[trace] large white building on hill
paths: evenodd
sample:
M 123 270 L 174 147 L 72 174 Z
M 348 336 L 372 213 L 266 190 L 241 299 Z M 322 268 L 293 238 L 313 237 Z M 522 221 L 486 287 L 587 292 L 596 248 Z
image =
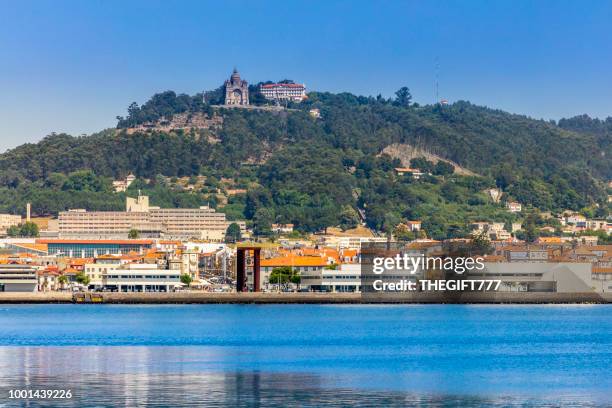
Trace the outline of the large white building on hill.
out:
M 186 239 L 193 238 L 220 242 L 224 240 L 226 230 L 231 222 L 227 221 L 224 213 L 217 212 L 212 208 L 205 206 L 193 209 L 164 209 L 157 207 L 149 206 L 148 196 L 140 196 L 136 199 L 128 197 L 126 201 L 126 211 L 88 211 L 80 209 L 59 212 L 59 238 L 108 239 L 122 239 L 127 238 L 130 231 L 134 230 L 138 231 L 140 237 L 146 237 L 150 238 L 163 237 L 175 239 Z M 236 222 L 244 232 L 246 226 L 243 220 Z

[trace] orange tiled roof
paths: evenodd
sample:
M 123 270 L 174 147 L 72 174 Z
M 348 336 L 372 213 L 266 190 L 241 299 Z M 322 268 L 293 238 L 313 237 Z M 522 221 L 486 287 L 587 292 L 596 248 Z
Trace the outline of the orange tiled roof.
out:
M 354 257 L 358 255 L 358 250 L 356 249 L 343 249 L 342 252 L 342 256 L 345 257 Z
M 272 258 L 268 259 L 261 259 L 261 266 L 264 267 L 293 266 L 291 267 L 310 266 L 319 266 L 323 267 L 328 265 L 327 260 L 321 257 L 311 256 L 299 256 L 291 255 L 289 256 Z
M 38 251 L 47 252 L 48 248 L 47 244 L 33 243 L 17 243 L 12 245 L 21 248 L 28 249 L 32 249 Z
M 553 243 L 557 244 L 563 243 L 561 237 L 541 237 L 537 239 L 539 243 L 549 244 Z

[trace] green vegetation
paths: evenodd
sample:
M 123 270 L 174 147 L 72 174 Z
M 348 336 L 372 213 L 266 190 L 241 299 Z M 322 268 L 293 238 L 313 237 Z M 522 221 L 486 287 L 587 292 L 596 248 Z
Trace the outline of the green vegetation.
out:
M 39 237 L 39 229 L 38 225 L 32 222 L 26 222 L 17 226 L 12 226 L 7 229 L 7 235 L 11 237 Z
M 79 272 L 75 277 L 76 282 L 81 284 L 85 286 L 89 285 L 90 281 L 90 277 L 83 272 Z
M 186 274 L 181 274 L 180 279 L 181 283 L 182 283 L 187 286 L 188 286 L 192 283 L 193 279 L 192 279 L 191 275 L 184 273 Z
M 236 223 L 232 223 L 228 226 L 225 237 L 225 242 L 228 243 L 235 243 L 241 240 L 241 231 L 239 225 Z
M 151 197 L 152 204 L 164 207 L 195 207 L 206 204 L 226 213 L 229 220 L 246 219 L 258 235 L 271 235 L 271 223 L 292 223 L 299 232 L 319 232 L 333 225 L 349 230 L 361 222 L 358 211 L 364 213 L 366 225 L 390 235 L 403 220 L 421 219 L 427 235 L 436 238 L 467 236 L 470 221 L 518 222 L 520 217 L 505 210 L 505 200 L 518 200 L 527 209 L 556 212 L 569 209 L 604 218 L 610 211 L 605 183 L 612 178 L 612 119 L 603 121 L 582 117 L 561 120 L 558 124 L 473 105 L 462 101 L 449 105 L 420 106 L 412 102 L 408 88 L 401 88 L 393 99 L 313 92 L 305 102 L 289 106 L 296 110 L 279 112 L 213 108 L 223 96 L 219 89 L 194 96 L 163 92 L 141 106 L 130 105 L 127 117 L 118 120 L 118 129 L 110 129 L 85 138 L 54 134 L 35 144 L 26 144 L 0 155 L 0 212 L 23 213 L 27 202 L 32 202 L 34 214 L 52 215 L 69 208 L 85 208 L 89 210 L 122 210 L 126 195 L 134 196 L 140 190 Z M 222 129 L 161 132 L 157 130 L 129 133 L 124 128 L 151 121 L 164 120 L 182 112 L 201 112 L 223 116 Z M 415 181 L 410 175 L 398 176 L 394 170 L 401 162 L 380 152 L 392 143 L 421 147 L 474 172 L 475 176 L 456 175 L 453 166 L 442 161 L 435 164 L 419 156 L 409 164 L 427 174 Z M 113 193 L 111 181 L 133 172 L 138 178 L 125 193 Z M 505 192 L 501 203 L 494 203 L 482 191 L 495 186 Z M 226 205 L 222 200 L 229 185 L 226 180 L 232 180 L 231 188 L 246 189 L 246 194 L 229 195 Z M 177 181 L 181 177 L 200 187 L 189 190 Z M 313 107 L 321 110 L 321 119 L 313 119 L 307 112 Z M 194 183 L 199 175 L 207 176 L 204 184 Z M 403 231 L 404 240 L 414 236 Z
M 285 284 L 290 282 L 299 285 L 301 281 L 301 278 L 298 272 L 292 268 L 288 266 L 281 267 L 274 267 L 270 275 L 269 280 L 270 284 Z
M 128 233 L 128 238 L 131 239 L 136 239 L 140 237 L 140 234 L 138 230 L 136 229 L 131 229 Z

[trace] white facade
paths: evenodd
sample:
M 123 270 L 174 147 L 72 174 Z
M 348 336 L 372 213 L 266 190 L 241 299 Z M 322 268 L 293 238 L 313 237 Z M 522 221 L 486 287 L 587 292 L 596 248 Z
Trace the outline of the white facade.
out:
M 275 100 L 291 100 L 296 102 L 300 102 L 306 98 L 306 87 L 302 84 L 293 84 L 277 83 L 275 84 L 264 84 L 260 86 L 260 91 L 266 99 Z
M 220 242 L 224 240 L 226 231 L 231 222 L 227 221 L 224 213 L 217 212 L 213 209 L 206 206 L 194 209 L 174 208 L 164 209 L 149 206 L 148 196 L 140 196 L 136 199 L 132 198 L 126 198 L 126 211 L 98 211 L 72 210 L 59 213 L 59 238 L 117 239 L 126 239 L 131 229 L 137 230 L 142 238 L 155 238 L 163 236 L 168 239 L 187 239 L 192 238 Z M 233 221 L 239 225 L 242 231 L 246 231 L 246 225 L 244 221 Z
M 38 288 L 38 282 L 37 271 L 34 266 L 21 264 L 10 264 L 8 265 L 0 265 L 0 292 L 37 292 Z
M 516 202 L 508 202 L 507 201 L 506 206 L 509 212 L 521 212 L 522 210 L 522 206 L 520 203 Z
M 22 220 L 21 216 L 17 215 L 9 214 L 0 214 L 0 232 L 6 232 L 6 230 L 12 226 L 16 226 L 20 224 L 21 224 Z
M 562 293 L 593 292 L 595 288 L 592 280 L 591 273 L 592 265 L 588 263 L 566 262 L 494 262 L 485 264 L 484 270 L 472 270 L 468 272 L 469 279 L 481 279 L 502 280 L 499 291 L 558 292 Z
M 114 290 L 121 292 L 169 292 L 174 290 L 175 288 L 183 286 L 180 281 L 180 270 L 163 269 L 159 269 L 156 264 L 126 264 L 119 268 L 113 269 L 108 271 L 103 279 L 103 285 L 105 289 Z

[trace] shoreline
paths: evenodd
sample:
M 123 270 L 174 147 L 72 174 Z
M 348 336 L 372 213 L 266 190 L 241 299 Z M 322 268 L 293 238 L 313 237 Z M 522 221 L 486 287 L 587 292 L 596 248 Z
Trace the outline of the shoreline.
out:
M 612 293 L 547 293 L 537 292 L 459 293 L 455 292 L 445 293 L 414 293 L 399 295 L 388 294 L 380 295 L 352 293 L 221 293 L 195 292 L 163 293 L 85 293 L 55 292 L 42 292 L 38 293 L 0 293 L 0 304 L 51 304 L 55 303 L 94 304 L 607 304 L 612 303 Z

